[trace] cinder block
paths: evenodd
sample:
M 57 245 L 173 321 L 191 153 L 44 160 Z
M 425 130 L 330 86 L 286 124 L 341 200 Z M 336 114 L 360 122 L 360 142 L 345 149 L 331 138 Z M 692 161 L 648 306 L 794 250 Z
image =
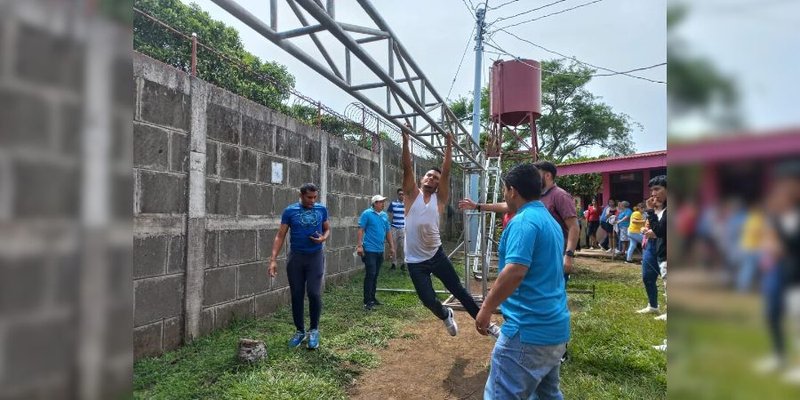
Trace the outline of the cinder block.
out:
M 210 306 L 232 300 L 236 298 L 236 281 L 237 267 L 228 267 L 226 268 L 219 268 L 206 270 L 204 277 L 204 291 L 203 306 Z
M 152 236 L 154 237 L 136 238 L 134 240 L 133 254 L 134 270 L 133 279 L 164 274 L 167 257 L 167 236 Z
M 134 323 L 136 327 L 141 326 L 163 318 L 173 317 L 181 314 L 183 303 L 184 275 L 175 275 L 171 276 L 150 278 L 134 281 L 134 295 L 135 299 L 134 314 Z
M 271 215 L 272 213 L 273 188 L 259 185 L 241 184 L 241 194 L 240 215 Z
M 284 156 L 288 155 L 288 147 L 292 144 L 287 142 L 287 135 L 289 132 L 284 128 L 277 126 L 276 129 L 274 144 L 274 154 Z
M 230 144 L 239 144 L 240 136 L 240 114 L 236 111 L 229 108 L 217 105 L 218 104 L 209 103 L 206 110 L 207 124 L 207 137 L 216 140 Z
M 169 351 L 178 348 L 183 342 L 183 317 L 175 317 L 164 321 L 163 326 L 163 338 L 162 345 L 163 351 Z
M 239 179 L 241 159 L 240 150 L 239 148 L 225 145 L 220 145 L 220 175 L 222 178 Z
M 256 231 L 252 230 L 236 230 L 232 231 L 220 231 L 220 265 L 226 265 L 239 264 L 247 262 L 255 261 L 256 257 Z
M 200 335 L 203 336 L 210 334 L 214 328 L 214 308 L 205 309 L 201 312 L 200 323 Z
M 254 182 L 257 180 L 257 153 L 251 150 L 241 149 L 241 162 L 239 168 L 239 178 Z
M 239 189 L 237 183 L 226 181 L 216 181 L 206 179 L 206 211 L 208 214 L 237 215 L 237 206 L 239 198 Z
M 371 176 L 371 160 L 364 159 L 359 157 L 357 160 L 358 167 L 357 171 L 358 175 L 362 177 L 367 178 Z
M 134 329 L 133 334 L 133 345 L 134 359 L 139 359 L 143 357 L 147 357 L 160 355 L 163 351 L 162 344 L 162 336 L 163 322 L 160 321 L 156 323 Z
M 243 115 L 242 118 L 242 145 L 256 149 L 265 152 L 274 152 L 274 147 L 273 140 L 276 129 L 274 125 L 270 125 L 269 123 Z
M 142 120 L 158 125 L 170 127 L 186 131 L 190 129 L 191 97 L 178 91 L 156 83 L 144 80 L 141 102 L 141 116 Z
M 46 281 L 47 276 L 45 268 L 45 260 L 43 256 L 33 256 L 22 259 L 11 260 L 4 258 L 0 258 L 0 318 L 9 315 L 28 314 L 42 306 L 46 287 L 41 283 Z
M 273 291 L 255 296 L 255 313 L 256 317 L 262 317 L 273 313 L 281 307 L 290 303 L 290 299 L 289 288 Z
M 340 168 L 339 163 L 340 155 L 340 151 L 338 148 L 330 147 L 329 146 L 327 155 L 328 159 L 328 167 L 331 169 L 336 169 Z
M 252 318 L 254 311 L 254 298 L 253 297 L 246 299 L 237 301 L 222 305 L 215 308 L 215 328 L 219 329 L 227 327 L 234 319 L 241 320 Z
M 206 175 L 211 176 L 215 176 L 219 174 L 217 165 L 218 163 L 217 151 L 218 145 L 214 142 L 207 142 L 206 147 Z
M 38 84 L 70 90 L 76 92 L 82 92 L 84 83 L 86 55 L 86 45 L 76 40 L 69 35 L 59 35 L 38 27 L 21 22 L 16 37 L 17 41 L 11 45 L 20 50 L 15 52 L 16 60 L 14 67 L 16 77 Z M 53 60 L 58 60 L 57 65 L 53 65 Z M 14 50 L 6 49 L 10 52 Z
M 327 196 L 327 202 L 326 206 L 329 213 L 329 217 L 340 217 L 340 206 L 339 195 L 329 193 Z
M 270 279 L 270 290 L 273 291 L 288 287 L 289 286 L 287 272 L 287 263 L 286 259 L 277 259 L 277 273 L 276 277 Z
M 268 263 L 263 261 L 239 266 L 238 283 L 239 290 L 237 296 L 237 298 L 247 297 L 257 293 L 266 292 L 269 288 Z
M 13 173 L 14 201 L 14 216 L 19 218 L 34 217 L 38 218 L 49 217 L 77 217 L 79 206 L 79 191 L 81 187 L 81 177 L 77 168 L 45 163 L 43 160 L 18 160 L 15 164 Z
M 188 146 L 189 142 L 188 135 L 174 133 L 172 134 L 171 159 L 171 170 L 175 172 L 188 172 L 188 158 L 189 160 Z
M 310 139 L 304 139 L 303 160 L 307 163 L 314 163 L 319 164 L 321 156 L 320 143 L 319 141 Z
M 185 213 L 187 200 L 186 198 L 187 184 L 187 177 L 184 175 L 173 175 L 162 173 L 155 173 L 142 171 L 140 177 L 140 186 L 141 192 L 140 196 L 141 213 Z
M 272 248 L 275 237 L 278 231 L 277 229 L 271 229 L 267 230 L 258 230 L 258 260 L 269 260 L 271 256 Z M 287 241 L 289 235 L 287 233 Z
M 205 264 L 206 268 L 212 268 L 218 266 L 218 232 L 214 231 L 206 231 L 205 240 L 206 238 L 205 251 Z
M 351 173 L 355 173 L 356 166 L 355 155 L 347 151 L 343 150 L 341 152 L 341 169 L 347 172 Z
M 167 273 L 175 273 L 185 271 L 186 262 L 186 255 L 185 236 L 174 236 L 170 238 L 170 241 Z
M 134 140 L 133 157 L 133 165 L 139 167 L 158 170 L 167 170 L 168 162 L 168 142 L 169 136 L 167 132 L 161 129 L 146 125 L 135 123 L 133 125 Z

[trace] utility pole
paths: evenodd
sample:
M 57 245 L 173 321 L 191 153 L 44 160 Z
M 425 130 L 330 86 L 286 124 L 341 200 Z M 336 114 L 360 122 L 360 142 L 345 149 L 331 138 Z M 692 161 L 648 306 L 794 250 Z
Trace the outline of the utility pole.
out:
M 477 9 L 476 15 L 475 58 L 473 96 L 473 115 L 471 136 L 476 143 L 480 143 L 480 130 L 481 94 L 481 76 L 483 44 L 483 38 L 485 26 L 485 8 Z M 468 236 L 464 238 L 468 245 L 464 248 L 470 252 L 475 252 L 477 244 L 477 237 L 479 229 L 480 216 L 476 217 L 468 218 Z M 479 174 L 475 171 L 470 172 L 469 189 L 469 198 L 476 202 L 480 202 L 479 193 Z

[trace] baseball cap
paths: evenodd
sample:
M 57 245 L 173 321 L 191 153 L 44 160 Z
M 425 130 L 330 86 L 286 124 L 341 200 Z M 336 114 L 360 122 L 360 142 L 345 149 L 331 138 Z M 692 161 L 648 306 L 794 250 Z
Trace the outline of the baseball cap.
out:
M 379 195 L 374 195 L 371 199 L 371 204 L 373 204 L 377 202 L 386 200 L 387 198 L 383 196 L 378 194 Z

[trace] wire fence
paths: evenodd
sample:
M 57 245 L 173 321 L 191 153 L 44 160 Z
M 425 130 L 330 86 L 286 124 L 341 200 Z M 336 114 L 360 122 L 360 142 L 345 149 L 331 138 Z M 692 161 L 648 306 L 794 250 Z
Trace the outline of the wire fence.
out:
M 192 75 L 212 83 L 265 106 L 284 113 L 308 125 L 313 126 L 372 151 L 378 151 L 380 138 L 397 144 L 401 143 L 401 133 L 399 129 L 360 103 L 356 102 L 349 104 L 342 114 L 269 75 L 255 69 L 241 59 L 225 53 L 206 44 L 197 35 L 184 32 L 145 11 L 134 6 L 134 50 L 159 60 Z M 135 28 L 141 24 L 170 33 L 170 37 L 166 40 L 158 35 L 148 35 Z M 243 75 L 232 77 L 230 68 L 233 68 Z M 236 78 L 242 78 L 250 83 L 244 85 Z

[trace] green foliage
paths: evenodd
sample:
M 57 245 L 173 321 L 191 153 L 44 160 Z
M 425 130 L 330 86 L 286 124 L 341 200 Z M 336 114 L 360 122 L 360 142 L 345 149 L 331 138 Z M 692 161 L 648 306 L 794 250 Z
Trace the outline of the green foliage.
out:
M 567 159 L 583 156 L 589 148 L 600 148 L 610 155 L 614 156 L 630 154 L 635 151 L 632 135 L 634 129 L 641 129 L 640 125 L 624 114 L 614 112 L 612 108 L 585 88 L 595 71 L 574 63 L 568 65 L 558 60 L 542 61 L 542 116 L 537 122 L 539 153 L 539 158 L 550 160 L 557 164 L 562 163 Z M 525 147 L 515 147 L 519 139 L 530 140 L 530 127 L 521 127 L 518 131 L 518 140 L 511 132 L 506 132 L 503 139 L 504 151 L 521 150 Z M 460 97 L 450 104 L 457 117 L 464 120 L 471 119 L 472 102 L 465 97 Z M 489 118 L 489 88 L 485 86 L 482 90 L 481 103 L 481 123 L 484 131 L 488 130 Z
M 273 62 L 265 62 L 245 50 L 238 33 L 234 28 L 212 18 L 196 4 L 186 5 L 179 0 L 136 0 L 134 6 L 186 34 L 197 33 L 199 42 L 248 67 L 243 68 L 198 45 L 197 54 L 197 73 L 199 78 L 268 107 L 283 110 L 282 102 L 288 99 L 290 90 L 294 85 L 294 78 L 283 65 Z M 134 50 L 138 51 L 172 66 L 188 72 L 191 68 L 191 42 L 136 12 L 133 19 Z
M 592 173 L 588 174 L 584 174 L 564 176 L 557 177 L 557 184 L 575 197 L 594 197 L 598 192 L 602 184 L 602 176 L 598 173 Z M 594 157 L 576 157 L 565 160 L 564 163 L 573 163 L 593 160 L 606 157 L 605 155 Z
M 678 36 L 675 30 L 685 19 L 688 14 L 688 5 L 679 3 L 671 3 L 667 10 L 667 22 L 668 34 L 667 43 L 668 79 L 667 92 L 669 105 L 668 109 L 671 116 L 680 116 L 696 111 L 708 112 L 714 104 L 723 105 L 721 115 L 714 116 L 715 122 L 722 128 L 734 128 L 742 125 L 741 116 L 737 109 L 739 96 L 735 83 L 731 77 L 724 74 L 707 58 L 692 54 L 687 43 Z
M 341 286 L 328 285 L 323 295 L 325 308 L 321 318 L 321 347 L 315 351 L 287 348 L 286 341 L 294 331 L 288 307 L 284 307 L 270 317 L 236 322 L 227 329 L 217 331 L 177 350 L 158 357 L 139 360 L 134 365 L 134 398 L 169 399 L 345 399 L 356 378 L 368 369 L 381 367 L 377 351 L 396 338 L 413 342 L 414 351 L 424 352 L 430 345 L 404 328 L 434 318 L 413 293 L 378 293 L 383 306 L 370 313 L 362 311 L 363 273 Z M 602 273 L 586 269 L 586 259 L 578 258 L 570 287 L 580 289 L 596 285 L 596 298 L 585 294 L 569 294 L 569 301 L 572 318 L 571 361 L 562 366 L 561 385 L 565 398 L 666 399 L 666 357 L 649 346 L 660 343 L 667 333 L 664 323 L 634 313 L 642 304 L 640 269 L 620 265 Z M 237 341 L 243 337 L 266 341 L 269 359 L 252 365 L 241 365 L 234 359 Z M 411 289 L 413 285 L 405 274 L 383 268 L 380 286 Z M 439 281 L 434 279 L 435 290 L 444 289 Z M 456 272 L 463 273 L 463 267 L 455 264 Z M 467 324 L 462 330 L 475 329 Z M 453 340 L 466 340 L 460 335 Z

